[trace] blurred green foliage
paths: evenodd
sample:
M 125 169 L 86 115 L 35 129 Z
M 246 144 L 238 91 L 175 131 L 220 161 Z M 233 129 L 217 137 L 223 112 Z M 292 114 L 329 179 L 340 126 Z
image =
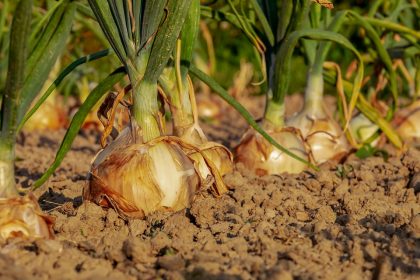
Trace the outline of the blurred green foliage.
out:
M 236 27 L 226 21 L 219 22 L 203 17 L 202 21 L 208 28 L 213 44 L 215 62 L 209 72 L 223 87 L 228 88 L 232 85 L 233 78 L 240 69 L 242 61 L 250 62 L 254 67 L 253 83 L 257 83 L 263 80 L 261 68 L 261 62 L 256 51 L 245 35 Z M 417 0 L 385 0 L 363 1 L 359 0 L 351 1 L 337 0 L 333 2 L 335 7 L 333 12 L 349 9 L 363 15 L 370 15 L 379 19 L 386 19 L 403 25 L 415 30 L 420 30 L 420 14 Z M 62 68 L 78 58 L 109 47 L 108 43 L 89 9 L 79 9 L 72 30 L 72 35 L 68 40 L 66 52 L 61 57 L 61 64 Z M 80 95 L 81 82 L 89 81 L 90 89 L 105 77 L 120 64 L 114 54 L 98 61 L 94 61 L 76 69 L 57 89 L 63 96 Z M 366 64 L 366 75 L 373 78 L 366 84 L 364 89 L 371 87 L 377 83 L 377 77 L 382 65 L 372 48 L 372 44 L 360 28 L 354 25 L 350 25 L 339 32 L 349 39 L 357 48 L 361 52 L 365 54 Z M 6 0 L 0 2 L 0 91 L 4 88 L 7 66 L 9 29 L 16 1 Z M 410 73 L 414 73 L 420 56 L 408 57 L 408 47 L 414 44 L 403 38 L 396 39 L 384 28 L 376 27 L 389 52 L 397 58 L 402 57 L 405 65 Z M 301 45 L 295 51 L 293 59 L 293 81 L 290 85 L 289 93 L 302 92 L 305 86 L 308 63 Z M 348 69 L 354 58 L 350 51 L 341 48 L 332 48 L 328 55 L 328 60 L 339 62 L 343 73 Z M 35 0 L 34 25 L 58 2 L 54 0 Z M 208 65 L 210 60 L 208 46 L 202 31 L 195 52 L 195 61 L 200 60 Z M 228 10 L 227 1 L 217 0 L 202 0 L 203 5 L 224 11 Z M 402 94 L 409 95 L 409 84 L 399 75 L 399 88 Z M 254 88 L 253 92 L 265 93 L 265 83 L 259 85 L 249 84 Z M 385 88 L 378 97 L 385 99 L 389 98 L 390 94 L 389 89 Z M 326 85 L 326 93 L 335 93 L 335 87 Z M 79 0 L 80 5 L 87 7 L 87 0 Z

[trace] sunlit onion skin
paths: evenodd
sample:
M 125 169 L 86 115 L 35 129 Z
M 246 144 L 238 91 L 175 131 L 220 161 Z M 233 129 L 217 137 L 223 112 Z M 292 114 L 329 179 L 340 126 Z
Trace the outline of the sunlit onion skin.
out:
M 24 126 L 24 130 L 28 131 L 51 130 L 56 130 L 61 129 L 67 126 L 69 120 L 65 108 L 62 96 L 61 96 L 56 92 L 50 95 L 42 104 L 34 114 L 27 121 Z M 61 59 L 58 59 L 51 71 L 48 77 L 47 81 L 45 81 L 43 88 L 39 91 L 42 93 L 46 92 L 50 85 L 54 83 L 55 78 L 59 75 L 61 67 Z
M 30 194 L 24 197 L 4 198 L 0 198 L 0 237 L 4 240 L 14 237 L 37 238 L 53 238 L 53 233 L 52 229 L 53 219 L 42 212 L 34 196 Z
M 420 100 L 418 100 L 403 110 L 399 110 L 395 117 L 396 129 L 397 133 L 399 134 L 402 139 L 409 143 L 414 142 L 420 142 Z
M 209 119 L 215 121 L 219 121 L 220 118 L 223 112 L 223 108 L 221 103 L 213 97 L 210 95 L 204 95 L 200 94 L 198 95 L 197 96 L 197 107 L 199 114 L 201 118 Z
M 54 130 L 56 130 L 63 128 L 68 124 L 68 118 L 66 113 L 62 105 L 59 101 L 59 98 L 54 98 L 50 102 L 48 98 L 46 103 L 45 101 L 38 110 L 26 123 L 24 127 L 25 132 L 26 131 Z
M 243 164 L 248 169 L 260 176 L 272 174 L 291 173 L 289 174 L 299 173 L 306 169 L 307 166 L 303 163 L 292 158 L 273 146 L 258 133 L 253 129 L 249 129 L 242 139 L 235 151 L 235 161 Z M 282 129 L 278 131 L 267 131 L 279 144 L 304 159 L 308 160 L 308 154 L 304 145 L 300 137 L 292 130 L 286 129 Z
M 231 153 L 227 148 L 220 144 L 208 140 L 198 123 L 195 123 L 188 128 L 182 130 L 178 129 L 175 134 L 185 141 L 197 147 L 202 152 L 214 163 L 218 170 L 221 176 L 225 175 L 233 171 L 233 157 Z M 200 175 L 204 178 L 212 175 L 208 167 L 205 163 L 201 154 L 199 153 L 191 153 L 191 158 L 197 162 L 198 162 Z
M 166 209 L 177 211 L 189 206 L 196 192 L 200 186 L 200 178 L 196 171 L 193 163 L 176 144 L 164 142 L 153 144 L 134 144 L 114 151 L 107 158 L 91 171 L 91 175 L 88 192 L 85 192 L 85 198 L 94 201 L 103 206 L 113 206 L 122 214 L 126 216 L 141 218 L 159 209 Z
M 336 121 L 328 117 L 324 110 L 320 109 L 315 112 L 305 109 L 288 120 L 287 124 L 300 130 L 307 144 L 309 145 L 313 159 L 316 164 L 321 164 L 329 160 L 339 159 L 348 153 L 350 147 L 340 126 Z

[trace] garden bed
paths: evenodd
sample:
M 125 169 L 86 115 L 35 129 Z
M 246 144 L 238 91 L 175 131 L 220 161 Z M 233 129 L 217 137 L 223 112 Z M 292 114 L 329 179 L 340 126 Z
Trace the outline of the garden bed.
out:
M 97 131 L 83 131 L 77 138 L 71 151 L 52 179 L 35 193 L 43 210 L 55 217 L 55 240 L 33 240 L 12 239 L 0 249 L 0 275 L 3 279 L 236 279 L 417 279 L 420 275 L 420 174 L 420 151 L 413 149 L 399 155 L 393 155 L 386 161 L 380 157 L 371 157 L 362 161 L 351 155 L 342 165 L 324 165 L 318 173 L 309 171 L 298 175 L 255 176 L 237 164 L 234 172 L 225 176 L 225 182 L 231 188 L 228 193 L 217 199 L 205 190 L 197 196 L 191 208 L 175 213 L 155 213 L 142 220 L 122 220 L 113 209 L 104 209 L 92 203 L 82 201 L 83 189 L 92 158 L 99 149 Z M 27 187 L 42 174 L 51 162 L 64 134 L 64 131 L 49 133 L 25 133 L 20 136 L 17 152 L 17 174 L 19 186 Z M 232 148 L 238 141 L 246 126 L 237 115 L 227 112 L 219 124 L 208 124 L 203 127 L 212 140 L 220 141 Z

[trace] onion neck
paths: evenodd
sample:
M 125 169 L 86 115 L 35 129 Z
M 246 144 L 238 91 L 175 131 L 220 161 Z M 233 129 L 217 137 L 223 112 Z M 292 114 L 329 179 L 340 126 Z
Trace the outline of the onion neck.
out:
M 173 119 L 174 129 L 175 134 L 181 136 L 184 132 L 194 125 L 194 119 L 192 111 L 191 101 L 189 97 L 188 88 L 184 87 L 181 94 L 178 90 L 174 93 L 175 100 L 171 96 L 173 106 L 171 109 Z
M 174 134 L 181 137 L 184 134 L 195 124 L 193 108 L 193 104 L 192 103 L 196 100 L 191 100 L 189 84 L 186 76 L 182 78 L 181 84 L 179 87 L 175 74 L 176 74 L 174 68 L 167 68 L 164 72 L 159 81 L 164 88 L 164 92 L 168 93 L 167 97 L 169 98 L 173 124 L 174 126 Z
M 15 171 L 14 167 L 15 153 L 14 141 L 9 141 L 4 139 L 0 139 L 0 198 L 8 198 L 17 196 L 18 194 L 15 183 Z
M 305 91 L 305 99 L 304 112 L 311 116 L 323 114 L 323 99 L 324 83 L 322 74 L 322 70 L 321 72 L 315 70 L 311 70 L 308 75 L 307 84 Z
M 263 126 L 267 128 L 278 129 L 280 129 L 284 127 L 285 109 L 284 102 L 280 103 L 273 101 L 273 99 L 269 99 L 266 106 L 263 122 Z
M 132 114 L 135 120 L 141 129 L 143 140 L 145 142 L 147 142 L 162 135 L 161 128 L 161 115 L 159 110 L 159 106 L 157 98 L 157 83 L 148 81 L 143 79 L 139 81 L 134 78 L 130 77 L 133 87 L 133 101 Z
M 266 54 L 267 65 L 266 68 L 267 76 L 268 88 L 266 96 L 266 106 L 262 123 L 263 128 L 271 130 L 277 130 L 282 129 L 285 125 L 285 106 L 284 101 L 286 93 L 284 90 L 280 91 L 277 84 L 281 77 L 281 72 L 276 70 L 277 64 L 281 59 L 278 55 L 274 48 L 269 48 Z

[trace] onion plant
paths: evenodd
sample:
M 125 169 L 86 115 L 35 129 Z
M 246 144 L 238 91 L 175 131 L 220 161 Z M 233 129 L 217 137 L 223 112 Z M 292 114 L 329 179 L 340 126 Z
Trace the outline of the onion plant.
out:
M 307 76 L 307 83 L 304 96 L 304 106 L 301 112 L 298 113 L 287 121 L 289 125 L 299 129 L 310 147 L 313 158 L 316 164 L 320 164 L 331 159 L 337 158 L 348 153 L 349 149 L 349 145 L 343 131 L 340 126 L 331 115 L 334 112 L 325 110 L 323 98 L 324 94 L 323 66 L 329 49 L 331 46 L 331 42 L 324 42 L 320 41 L 316 43 L 308 42 L 304 45 L 309 63 L 309 70 Z M 332 32 L 337 39 L 341 39 L 336 32 L 339 30 L 345 16 L 343 13 L 339 13 L 331 20 L 330 10 L 326 9 L 321 9 L 318 5 L 313 5 L 309 14 L 310 18 L 309 24 L 313 28 L 319 28 L 318 32 L 325 30 Z M 363 76 L 363 63 L 360 63 L 358 72 L 355 81 L 356 87 L 360 88 L 361 81 Z M 359 55 L 352 45 L 343 40 L 343 45 L 347 45 L 357 56 Z M 354 108 L 357 95 L 356 91 L 352 101 L 350 110 Z M 358 60 L 361 62 L 360 55 Z
M 159 80 L 163 90 L 167 96 L 173 122 L 173 133 L 185 141 L 198 147 L 217 167 L 222 176 L 232 170 L 232 157 L 230 151 L 223 146 L 214 142 L 209 142 L 199 124 L 196 100 L 192 82 L 188 74 L 189 66 L 192 62 L 192 57 L 197 35 L 198 35 L 200 15 L 200 1 L 193 0 L 190 9 L 174 51 L 172 64 L 165 69 L 164 73 Z M 196 153 L 191 156 L 199 162 L 199 169 L 203 178 L 211 177 L 211 172 L 207 167 L 201 155 Z
M 265 36 L 264 47 L 260 46 L 260 50 L 266 48 L 262 59 L 267 79 L 266 93 L 267 99 L 264 116 L 261 122 L 261 126 L 277 141 L 286 148 L 292 151 L 301 157 L 309 161 L 309 151 L 300 134 L 295 129 L 285 127 L 285 108 L 284 99 L 285 95 L 282 95 L 277 84 L 280 78 L 285 73 L 278 72 L 278 66 L 283 57 L 279 50 L 290 38 L 290 34 L 294 31 L 300 29 L 302 22 L 306 16 L 309 5 L 309 1 L 295 2 L 290 1 L 280 4 L 276 1 L 263 1 L 260 7 L 255 0 L 253 6 L 261 22 Z M 249 169 L 260 175 L 269 174 L 275 174 L 284 172 L 293 173 L 298 173 L 304 170 L 306 166 L 303 162 L 297 161 L 274 147 L 252 129 L 250 129 L 245 135 L 236 149 L 236 160 L 242 163 Z M 242 18 L 236 10 L 236 7 L 230 2 L 232 10 L 237 14 L 238 20 Z M 251 30 L 247 31 L 246 24 L 242 19 L 243 30 L 251 34 Z M 259 43 L 258 36 L 251 40 Z
M 389 52 L 393 50 L 383 42 L 379 34 L 398 34 L 407 43 L 411 54 L 418 38 L 418 32 L 399 24 L 394 23 L 386 19 L 378 19 L 367 16 L 361 16 L 352 10 L 336 11 L 332 14 L 326 9 L 321 9 L 318 5 L 312 4 L 307 21 L 302 22 L 301 29 L 293 32 L 285 43 L 278 47 L 281 54 L 276 70 L 280 71 L 279 78 L 275 85 L 279 87 L 278 96 L 283 96 L 287 93 L 290 77 L 286 74 L 290 73 L 290 61 L 295 45 L 300 42 L 301 49 L 305 55 L 309 64 L 308 81 L 305 93 L 305 103 L 303 111 L 285 122 L 301 131 L 306 143 L 310 148 L 310 154 L 315 163 L 319 164 L 336 156 L 338 152 L 347 152 L 349 146 L 344 137 L 344 132 L 353 147 L 363 149 L 376 139 L 379 131 L 383 132 L 396 147 L 401 148 L 402 144 L 400 138 L 391 126 L 390 122 L 397 106 L 398 100 L 396 72 Z M 370 50 L 369 55 L 376 64 L 375 70 L 380 66 L 381 72 L 388 82 L 390 96 L 392 100 L 384 113 L 382 109 L 371 105 L 361 93 L 362 81 L 369 78 L 363 76 L 366 55 L 362 56 L 349 41 L 337 32 L 349 33 L 343 27 L 355 27 L 363 30 Z M 351 51 L 356 58 L 358 67 L 353 82 L 344 81 L 341 76 L 341 67 L 336 64 L 324 62 L 333 41 Z M 252 0 L 255 10 L 254 17 L 261 23 L 257 28 L 257 33 L 251 31 L 256 25 L 244 11 L 244 3 L 236 14 L 236 19 L 242 23 L 230 22 L 243 29 L 253 43 L 259 42 L 260 34 L 267 34 L 266 30 L 272 16 L 260 17 L 264 13 L 264 8 L 275 4 L 262 1 L 260 12 Z M 322 106 L 324 78 L 336 85 L 338 90 L 338 108 L 341 116 L 343 131 Z M 356 107 L 362 114 L 351 123 L 363 122 L 360 128 L 372 136 L 361 138 L 355 137 L 354 126 L 348 125 Z M 267 103 L 266 116 L 272 102 L 269 97 Z M 282 116 L 281 110 L 277 110 L 272 105 L 273 111 Z M 269 37 L 263 38 L 263 42 L 269 42 Z M 328 1 L 314 1 L 322 4 Z M 273 93 L 274 101 L 278 98 Z M 406 8 L 412 5 L 402 5 Z M 322 68 L 329 68 L 328 72 Z M 361 129 L 355 129 L 360 133 Z M 277 9 L 268 9 L 272 11 Z
M 69 35 L 76 8 L 75 4 L 69 1 L 62 1 L 37 21 L 35 28 L 31 29 L 32 19 L 31 21 L 33 0 L 20 0 L 16 6 L 10 32 L 8 68 L 5 85 L 2 91 L 0 149 L 0 237 L 7 238 L 13 236 L 44 237 L 50 237 L 52 233 L 50 227 L 51 219 L 42 213 L 33 195 L 21 197 L 15 182 L 15 171 L 14 166 L 16 137 L 25 114 L 41 89 L 64 46 Z
M 189 206 L 197 190 L 211 184 L 216 194 L 223 194 L 226 189 L 216 165 L 202 148 L 177 136 L 167 136 L 162 110 L 164 110 L 158 90 L 158 82 L 174 50 L 185 20 L 190 13 L 192 22 L 188 24 L 195 28 L 196 7 L 198 3 L 190 4 L 194 1 L 139 0 L 121 1 L 110 0 L 105 3 L 97 0 L 88 1 L 104 33 L 123 66 L 128 76 L 131 90 L 133 103 L 130 109 L 133 118 L 130 126 L 121 132 L 119 136 L 99 153 L 93 162 L 89 187 L 85 192 L 85 198 L 96 202 L 101 205 L 115 207 L 122 216 L 135 217 L 143 217 L 149 213 L 159 209 L 179 210 Z M 185 86 L 187 94 L 193 94 L 189 89 L 184 67 L 183 81 L 179 77 L 175 80 L 181 87 Z M 200 172 L 202 164 L 206 165 L 214 182 L 209 182 Z M 173 102 L 175 94 L 167 93 Z M 184 39 L 185 49 L 190 48 Z M 183 89 L 180 98 L 185 98 Z
M 375 29 L 372 25 L 369 17 L 363 17 L 351 10 L 346 10 L 342 11 L 338 11 L 330 21 L 328 13 L 323 22 L 327 24 L 326 29 L 336 32 L 342 31 L 344 26 L 354 26 L 362 28 L 365 32 L 367 40 L 370 42 L 370 47 L 374 54 L 379 64 L 383 66 L 382 71 L 389 81 L 389 91 L 392 98 L 392 101 L 384 114 L 381 114 L 381 110 L 372 106 L 367 106 L 364 97 L 360 95 L 363 80 L 364 67 L 365 61 L 361 54 L 351 45 L 347 43 L 335 41 L 353 52 L 356 57 L 358 68 L 356 72 L 352 86 L 346 85 L 346 89 L 342 89 L 344 83 L 339 77 L 336 81 L 341 102 L 338 102 L 338 107 L 342 117 L 342 126 L 347 134 L 348 138 L 353 146 L 360 149 L 364 147 L 352 137 L 352 133 L 348 129 L 353 111 L 356 107 L 363 113 L 366 124 L 366 119 L 374 125 L 368 126 L 368 133 L 376 128 L 380 129 L 396 147 L 401 148 L 402 144 L 400 138 L 392 128 L 389 122 L 394 114 L 398 101 L 397 83 L 396 74 L 389 54 Z M 308 57 L 308 61 L 312 62 L 309 71 L 309 81 L 310 83 L 314 73 L 322 83 L 315 87 L 320 93 L 323 83 L 323 68 L 320 64 L 326 57 L 327 52 L 330 47 L 330 42 L 323 42 L 318 44 L 316 51 L 311 51 L 312 46 L 307 44 L 303 46 Z M 337 148 L 335 144 L 339 135 L 334 135 L 332 131 L 328 131 L 327 127 L 316 130 L 315 125 L 314 118 L 309 122 L 305 119 L 303 115 L 312 116 L 306 113 L 312 111 L 305 106 L 304 110 L 291 121 L 294 125 L 305 124 L 313 130 L 305 136 L 307 139 L 316 135 L 321 135 L 327 140 L 317 143 L 324 143 L 325 147 Z M 413 32 L 399 25 L 389 26 L 388 22 L 379 20 L 374 23 L 384 26 L 389 31 L 393 32 L 397 31 L 404 36 L 408 36 L 412 41 Z M 328 157 L 328 148 L 324 153 L 320 153 L 317 160 L 316 149 L 312 149 L 315 160 L 321 162 Z M 324 67 L 337 69 L 340 77 L 340 67 L 331 63 L 325 63 Z M 311 12 L 311 25 L 316 26 L 320 24 L 314 19 L 320 18 Z M 378 133 L 376 133 L 363 143 L 367 145 L 373 141 Z M 310 90 L 311 83 L 308 84 L 305 94 Z M 339 38 L 338 34 L 335 32 L 335 37 Z M 328 138 L 331 143 L 328 146 Z M 315 93 L 314 96 L 321 96 Z M 346 103 L 349 103 L 347 110 Z M 351 93 L 347 91 L 351 88 Z
M 360 55 L 350 42 L 343 36 L 337 33 L 337 28 L 343 21 L 345 15 L 338 15 L 331 21 L 329 11 L 309 1 L 289 1 L 280 3 L 276 1 L 251 1 L 249 5 L 256 19 L 256 23 L 251 22 L 252 14 L 245 11 L 245 2 L 241 3 L 238 9 L 232 2 L 228 1 L 238 23 L 232 22 L 244 31 L 260 52 L 265 53 L 262 60 L 267 79 L 267 99 L 265 113 L 261 124 L 270 130 L 283 145 L 299 152 L 300 156 L 312 160 L 317 164 L 322 163 L 326 159 L 319 157 L 326 155 L 329 160 L 332 156 L 329 151 L 342 152 L 348 148 L 344 135 L 340 132 L 331 134 L 331 130 L 340 130 L 338 124 L 334 123 L 325 113 L 322 106 L 323 83 L 322 76 L 322 66 L 330 45 L 329 41 L 337 43 L 352 51 L 360 62 L 355 82 L 355 86 L 349 107 L 353 108 L 357 100 L 357 95 L 363 75 L 363 66 Z M 307 88 L 305 111 L 301 114 L 306 120 L 309 109 L 312 120 L 321 118 L 321 124 L 313 126 L 316 131 L 304 124 L 300 124 L 296 127 L 287 127 L 285 119 L 285 108 L 284 99 L 287 92 L 291 77 L 291 61 L 293 50 L 300 39 L 307 39 L 302 42 L 306 47 L 307 56 L 311 65 L 311 73 Z M 237 159 L 251 169 L 261 174 L 287 172 L 296 173 L 301 172 L 306 166 L 281 153 L 270 145 L 255 137 L 249 131 L 237 149 Z M 321 14 L 326 14 L 325 19 L 321 25 Z M 312 22 L 308 21 L 309 14 L 314 18 Z M 322 140 L 325 135 L 331 139 Z M 310 122 L 311 127 L 315 122 Z

